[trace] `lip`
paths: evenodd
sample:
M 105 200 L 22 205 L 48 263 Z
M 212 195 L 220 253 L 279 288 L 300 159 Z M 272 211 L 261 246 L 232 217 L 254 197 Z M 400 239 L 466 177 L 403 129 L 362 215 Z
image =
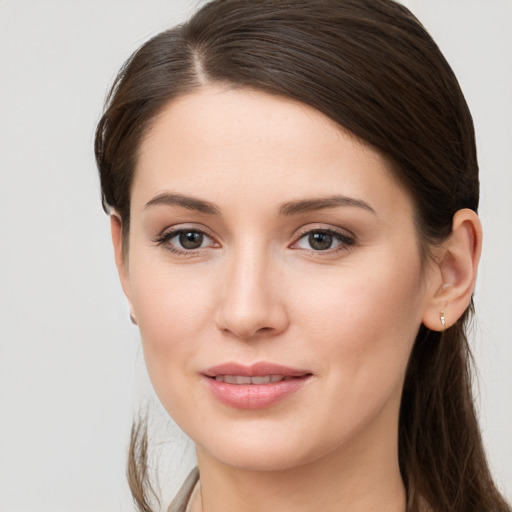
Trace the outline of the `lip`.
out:
M 218 375 L 262 376 L 271 375 L 282 375 L 286 377 L 299 377 L 313 373 L 308 370 L 292 368 L 268 362 L 259 362 L 248 366 L 233 362 L 228 362 L 207 369 L 202 374 L 208 377 L 215 377 Z
M 261 362 L 248 366 L 233 362 L 229 362 L 209 368 L 201 373 L 214 397 L 225 405 L 238 409 L 260 409 L 270 407 L 274 405 L 300 390 L 310 379 L 313 375 L 311 371 L 302 369 L 292 368 L 268 362 Z M 259 376 L 282 375 L 286 379 L 276 382 L 270 382 L 266 384 L 230 384 L 214 379 L 220 375 L 255 377 Z

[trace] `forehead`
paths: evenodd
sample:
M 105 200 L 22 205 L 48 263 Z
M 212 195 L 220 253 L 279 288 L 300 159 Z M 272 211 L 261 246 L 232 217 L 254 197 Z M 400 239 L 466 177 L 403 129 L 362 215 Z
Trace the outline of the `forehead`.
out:
M 161 192 L 170 191 L 190 194 L 205 193 L 214 202 L 239 198 L 253 199 L 256 194 L 268 200 L 282 201 L 285 194 L 289 198 L 337 193 L 369 196 L 377 203 L 400 204 L 410 209 L 410 201 L 393 176 L 389 162 L 376 150 L 361 141 L 314 108 L 289 99 L 247 89 L 231 89 L 209 86 L 171 101 L 154 120 L 140 148 L 133 187 L 133 202 L 139 201 Z

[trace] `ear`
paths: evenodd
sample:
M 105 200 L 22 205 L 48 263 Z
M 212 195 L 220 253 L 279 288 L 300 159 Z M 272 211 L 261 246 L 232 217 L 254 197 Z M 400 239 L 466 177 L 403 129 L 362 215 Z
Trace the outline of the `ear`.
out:
M 442 331 L 455 324 L 469 306 L 474 288 L 481 251 L 482 243 L 482 230 L 480 220 L 474 211 L 467 209 L 461 209 L 454 215 L 451 234 L 440 248 L 436 258 L 440 276 L 434 286 L 434 291 L 423 316 L 423 324 L 432 330 Z
M 127 298 L 130 312 L 130 318 L 132 323 L 136 324 L 135 316 L 133 306 L 130 297 L 130 286 L 127 255 L 125 253 L 123 249 L 123 234 L 121 218 L 117 212 L 113 212 L 110 216 L 111 230 L 112 239 L 114 251 L 115 261 L 117 268 L 122 288 L 126 297 Z

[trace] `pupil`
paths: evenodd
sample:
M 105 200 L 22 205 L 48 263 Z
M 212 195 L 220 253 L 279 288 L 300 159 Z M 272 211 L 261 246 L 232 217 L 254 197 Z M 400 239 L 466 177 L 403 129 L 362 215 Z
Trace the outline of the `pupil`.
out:
M 313 233 L 309 235 L 309 243 L 312 248 L 316 250 L 325 250 L 330 248 L 332 244 L 333 239 L 332 235 L 326 233 L 322 233 L 316 232 L 318 233 Z
M 203 240 L 203 234 L 196 232 L 182 232 L 179 237 L 179 240 L 182 247 L 188 249 L 196 249 L 202 246 Z

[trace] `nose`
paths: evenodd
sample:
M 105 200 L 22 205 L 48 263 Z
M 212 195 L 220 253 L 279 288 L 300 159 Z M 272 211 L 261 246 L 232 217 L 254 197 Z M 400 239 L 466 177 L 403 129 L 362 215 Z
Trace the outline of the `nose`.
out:
M 232 335 L 240 339 L 249 340 L 276 336 L 286 330 L 289 324 L 289 320 L 284 301 L 285 296 L 280 277 L 279 266 L 268 258 L 259 255 L 254 251 L 246 251 L 245 254 L 234 255 L 231 262 L 227 263 L 219 291 L 220 297 L 217 309 L 216 320 L 217 327 L 225 333 Z

